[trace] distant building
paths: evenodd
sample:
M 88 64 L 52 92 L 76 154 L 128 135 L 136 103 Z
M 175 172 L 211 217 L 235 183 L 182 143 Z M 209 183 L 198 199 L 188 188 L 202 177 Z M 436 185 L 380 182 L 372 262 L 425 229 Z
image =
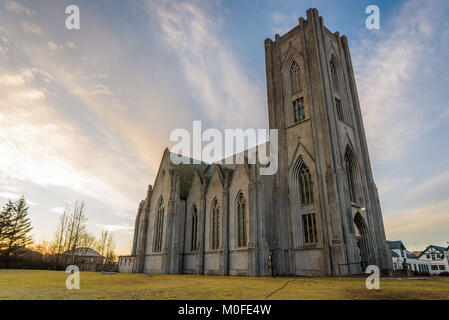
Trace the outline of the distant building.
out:
M 69 250 L 63 253 L 62 255 L 65 259 L 65 264 L 72 264 L 78 266 L 80 270 L 87 271 L 96 271 L 98 265 L 102 265 L 104 261 L 105 257 L 93 249 L 86 247 L 80 247 L 75 249 Z
M 419 261 L 426 262 L 430 267 L 430 274 L 434 275 L 443 272 L 449 271 L 449 264 L 448 255 L 449 247 L 447 248 L 439 246 L 433 245 L 429 245 L 418 257 Z
M 393 268 L 395 270 L 407 269 L 412 271 L 423 272 L 427 272 L 432 275 L 437 275 L 443 272 L 449 271 L 449 248 L 445 248 L 440 246 L 430 245 L 423 251 L 417 251 L 411 252 L 406 249 L 402 241 L 387 241 L 391 251 L 392 256 Z

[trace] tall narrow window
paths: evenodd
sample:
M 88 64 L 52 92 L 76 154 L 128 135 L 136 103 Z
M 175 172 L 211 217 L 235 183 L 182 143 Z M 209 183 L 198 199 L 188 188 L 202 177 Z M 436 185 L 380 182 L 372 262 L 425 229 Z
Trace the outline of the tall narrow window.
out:
M 337 98 L 335 98 L 335 102 L 337 113 L 339 120 L 344 121 L 344 117 L 341 103 L 341 100 Z
M 332 60 L 330 63 L 331 74 L 334 93 L 339 94 L 339 90 L 338 77 L 334 62 Z
M 345 156 L 345 163 L 347 180 L 350 198 L 351 203 L 352 202 L 356 202 L 357 200 L 356 187 L 356 164 L 355 157 L 352 151 L 348 148 L 346 149 Z
M 192 213 L 191 220 L 192 218 L 191 224 L 192 222 L 191 237 L 191 251 L 196 251 L 197 249 L 197 242 L 198 222 L 198 214 L 196 205 L 193 205 L 192 209 Z
M 217 200 L 216 198 L 213 202 L 212 209 L 212 249 L 214 250 L 219 249 L 220 245 L 220 210 L 219 205 Z
M 301 97 L 293 101 L 293 107 L 295 122 L 297 122 L 305 119 L 305 112 L 304 101 L 303 97 Z
M 299 180 L 301 195 L 301 204 L 304 205 L 310 204 L 314 202 L 313 187 L 313 183 L 312 176 L 308 167 L 303 163 L 300 169 L 299 174 Z
M 298 64 L 294 61 L 291 66 L 290 73 L 291 90 L 293 94 L 300 91 L 301 90 L 300 69 Z
M 161 198 L 158 205 L 156 214 L 155 229 L 155 237 L 154 252 L 161 252 L 162 250 L 163 229 L 164 211 L 164 203 L 162 198 Z
M 245 247 L 247 244 L 247 215 L 246 200 L 245 198 L 241 193 L 238 198 L 237 216 L 238 220 L 238 247 Z
M 302 215 L 304 234 L 304 240 L 305 244 L 317 243 L 318 239 L 317 226 L 315 214 L 311 213 L 312 214 L 306 214 Z

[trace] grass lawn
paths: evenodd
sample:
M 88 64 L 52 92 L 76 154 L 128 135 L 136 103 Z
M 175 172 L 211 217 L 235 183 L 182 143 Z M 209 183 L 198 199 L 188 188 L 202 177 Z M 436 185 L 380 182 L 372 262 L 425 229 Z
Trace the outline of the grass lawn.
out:
M 365 278 L 281 277 L 274 278 L 266 277 L 173 275 L 156 275 L 145 277 L 141 274 L 122 274 L 104 275 L 92 272 L 80 272 L 80 290 L 67 290 L 65 284 L 66 279 L 69 275 L 62 271 L 22 270 L 0 270 L 0 299 L 178 299 L 264 299 L 271 293 L 282 287 L 288 282 L 286 286 L 271 295 L 268 299 L 438 299 L 449 300 L 449 277 L 443 278 L 429 278 L 429 280 L 381 279 L 380 290 L 367 290 L 365 286 Z

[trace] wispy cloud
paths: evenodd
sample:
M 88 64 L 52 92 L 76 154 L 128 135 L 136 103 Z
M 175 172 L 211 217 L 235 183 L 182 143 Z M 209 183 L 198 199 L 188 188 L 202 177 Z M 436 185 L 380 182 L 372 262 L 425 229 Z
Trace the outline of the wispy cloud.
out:
M 6 9 L 11 12 L 20 14 L 24 14 L 28 16 L 34 16 L 36 15 L 35 11 L 31 10 L 19 3 L 13 1 L 7 0 L 4 3 Z
M 408 247 L 414 246 L 422 249 L 425 245 L 442 243 L 443 244 L 448 240 L 446 231 L 449 230 L 449 200 L 445 200 L 429 205 L 420 206 L 414 209 L 395 212 L 384 218 L 387 235 L 390 239 L 400 239 L 408 243 Z M 415 246 L 416 239 L 420 239 L 418 241 Z
M 220 37 L 219 20 L 210 13 L 208 15 L 198 2 L 190 1 L 150 1 L 148 3 L 148 14 L 157 20 L 162 31 L 165 42 L 173 51 L 181 65 L 186 84 L 192 88 L 191 94 L 195 97 L 205 116 L 216 125 L 233 126 L 264 126 L 265 114 L 258 111 L 265 107 L 265 103 L 262 80 L 251 79 L 232 52 L 225 45 L 226 41 Z
M 270 17 L 272 27 L 271 28 L 271 32 L 274 34 L 278 34 L 282 35 L 289 31 L 291 29 L 296 25 L 298 24 L 298 19 L 299 15 L 293 12 L 287 13 L 273 12 Z
M 114 224 L 95 224 L 98 228 L 102 229 L 106 229 L 112 232 L 115 232 L 132 233 L 134 229 L 134 226 L 130 225 Z
M 25 32 L 41 35 L 42 33 L 42 29 L 37 25 L 35 23 L 26 21 L 22 23 L 22 27 Z
M 440 64 L 433 64 L 429 59 L 430 55 L 437 61 L 448 53 L 448 47 L 443 43 L 449 43 L 449 34 L 440 30 L 447 30 L 448 23 L 446 15 L 448 3 L 432 1 L 411 1 L 405 3 L 398 14 L 390 24 L 384 24 L 384 28 L 391 28 L 378 37 L 374 35 L 366 39 L 354 51 L 354 59 L 356 64 L 357 80 L 367 136 L 374 163 L 387 163 L 399 160 L 408 155 L 407 151 L 410 144 L 416 141 L 432 127 L 433 117 L 438 108 L 449 106 L 433 106 L 428 103 L 433 100 L 430 91 L 425 91 L 426 84 L 423 80 L 431 76 L 435 82 L 434 75 L 439 73 L 442 67 Z M 447 60 L 442 59 L 446 69 L 448 65 Z M 439 50 L 436 50 L 436 44 L 439 44 Z

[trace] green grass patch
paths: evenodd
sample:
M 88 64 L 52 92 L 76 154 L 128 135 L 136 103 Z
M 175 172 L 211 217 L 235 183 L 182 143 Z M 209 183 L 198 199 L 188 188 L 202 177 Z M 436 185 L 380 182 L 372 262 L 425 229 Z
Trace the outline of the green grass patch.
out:
M 429 278 L 429 280 L 381 279 L 380 290 L 366 290 L 364 277 L 340 278 L 318 277 L 275 277 L 213 276 L 179 275 L 156 275 L 145 277 L 141 274 L 122 274 L 104 275 L 92 272 L 80 272 L 80 290 L 68 290 L 65 285 L 66 280 L 69 275 L 62 271 L 24 270 L 0 270 L 0 299 L 136 299 L 218 299 L 265 299 L 269 294 L 273 293 L 268 299 L 378 299 L 432 299 L 449 300 L 449 278 Z M 289 282 L 284 288 L 277 290 Z

